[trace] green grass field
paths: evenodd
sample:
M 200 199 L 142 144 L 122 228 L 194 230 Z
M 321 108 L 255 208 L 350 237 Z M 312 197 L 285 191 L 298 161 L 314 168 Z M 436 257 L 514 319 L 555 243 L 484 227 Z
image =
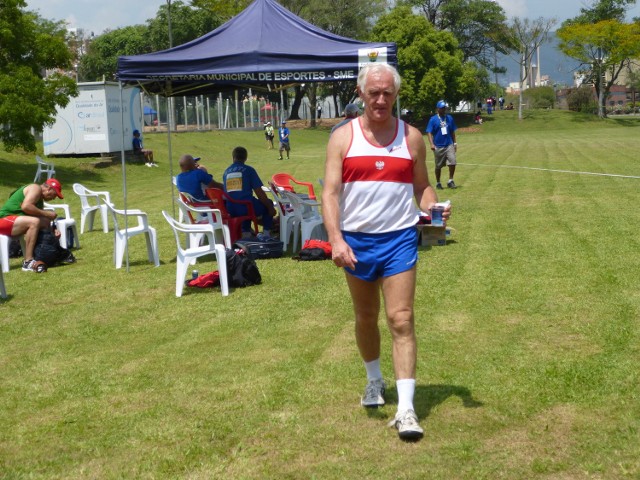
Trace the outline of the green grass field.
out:
M 566 112 L 532 112 L 520 123 L 515 112 L 502 111 L 478 127 L 464 125 L 458 135 L 458 189 L 440 192 L 453 203 L 452 233 L 445 247 L 421 248 L 416 303 L 416 325 L 419 343 L 416 406 L 426 438 L 415 444 L 401 442 L 386 423 L 396 413 L 388 333 L 383 329 L 383 370 L 390 386 L 386 407 L 367 412 L 358 405 L 366 377 L 354 342 L 352 310 L 343 274 L 329 262 L 296 262 L 289 257 L 258 261 L 264 284 L 234 291 L 224 299 L 217 290 L 189 290 L 175 299 L 175 242 L 160 210 L 173 208 L 166 134 L 146 134 L 145 145 L 154 149 L 160 168 L 127 165 L 128 206 L 146 211 L 159 236 L 161 267 L 148 263 L 142 238 L 130 242 L 130 269 L 115 270 L 112 262 L 113 235 L 98 230 L 82 234 L 77 264 L 53 268 L 43 275 L 21 272 L 17 258 L 4 278 L 10 298 L 0 302 L 0 479 L 161 478 L 308 479 L 605 479 L 640 478 L 640 427 L 639 346 L 640 276 L 638 191 L 640 178 L 569 173 L 582 172 L 640 177 L 640 118 L 624 117 L 603 121 Z M 278 162 L 276 153 L 266 150 L 262 132 L 217 132 L 173 134 L 174 174 L 180 153 L 203 156 L 202 162 L 219 179 L 234 146 L 243 145 L 264 181 L 279 170 L 315 183 L 322 174 L 328 128 L 292 131 L 292 160 Z M 79 201 L 70 186 L 77 181 L 94 190 L 110 190 L 117 207 L 123 207 L 121 166 L 97 169 L 86 159 L 52 159 L 75 218 L 80 221 Z M 34 155 L 0 151 L 0 199 L 34 178 Z M 200 273 L 216 269 L 214 261 L 198 263 Z

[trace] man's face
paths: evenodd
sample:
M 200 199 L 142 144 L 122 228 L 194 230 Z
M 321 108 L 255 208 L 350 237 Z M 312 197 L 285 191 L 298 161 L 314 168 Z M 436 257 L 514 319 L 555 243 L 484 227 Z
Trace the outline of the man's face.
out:
M 46 201 L 50 201 L 56 198 L 57 198 L 57 196 L 56 192 L 53 188 L 46 184 L 42 184 L 42 191 L 43 199 Z
M 382 72 L 372 72 L 368 74 L 364 91 L 360 91 L 360 96 L 364 102 L 365 106 L 365 110 L 371 119 L 377 121 L 387 120 L 391 115 L 393 107 L 397 97 L 397 92 L 396 92 L 392 74 L 383 70 Z

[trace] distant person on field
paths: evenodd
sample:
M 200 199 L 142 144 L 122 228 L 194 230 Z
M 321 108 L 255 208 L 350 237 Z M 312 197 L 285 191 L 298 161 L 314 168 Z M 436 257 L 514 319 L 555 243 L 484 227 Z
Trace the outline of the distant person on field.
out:
M 181 173 L 176 176 L 176 185 L 179 191 L 187 193 L 196 200 L 203 202 L 207 202 L 211 201 L 205 196 L 204 189 L 213 187 L 223 189 L 223 185 L 215 180 L 212 175 L 208 173 L 205 167 L 199 165 L 199 157 L 194 158 L 192 155 L 186 154 L 180 158 L 179 162 Z
M 456 138 L 456 132 L 457 127 L 452 116 L 446 113 L 447 104 L 443 100 L 439 100 L 436 105 L 437 112 L 429 121 L 426 128 L 431 149 L 434 153 L 435 163 L 436 189 L 443 189 L 442 185 L 440 181 L 442 168 L 447 164 L 449 171 L 449 179 L 447 183 L 448 188 L 457 188 L 454 179 L 456 164 L 457 145 Z
M 134 153 L 143 155 L 145 159 L 145 165 L 149 167 L 158 166 L 154 161 L 153 151 L 149 149 L 144 149 L 143 145 L 139 130 L 133 130 L 133 137 L 132 144 Z
M 272 239 L 270 233 L 273 226 L 273 218 L 276 214 L 273 203 L 266 195 L 262 188 L 263 184 L 257 172 L 253 167 L 246 165 L 248 154 L 247 149 L 243 147 L 235 147 L 232 153 L 233 163 L 224 171 L 223 178 L 224 190 L 233 200 L 251 201 L 256 215 L 260 219 L 263 226 L 263 231 L 258 237 L 259 241 Z M 231 216 L 242 216 L 247 214 L 247 207 L 233 202 L 227 202 L 226 206 Z M 251 225 L 251 220 L 242 223 L 242 239 L 252 238 Z
M 12 193 L 7 201 L 0 209 L 0 234 L 8 236 L 16 236 L 23 235 L 25 242 L 24 260 L 22 266 L 22 271 L 34 271 L 35 260 L 34 251 L 39 230 L 52 229 L 51 222 L 58 218 L 55 212 L 43 209 L 45 201 L 50 201 L 56 198 L 64 199 L 61 189 L 61 184 L 57 179 L 52 178 L 45 181 L 42 185 L 32 184 L 20 187 Z M 61 234 L 57 230 L 57 237 Z
M 483 122 L 481 115 L 481 111 L 479 110 L 478 110 L 475 116 L 474 121 L 475 124 L 482 124 Z
M 333 127 L 330 132 L 332 133 L 339 128 L 344 125 L 348 123 L 352 120 L 357 117 L 359 113 L 359 109 L 357 105 L 353 103 L 350 103 L 346 105 L 344 112 L 345 119 L 344 119 Z
M 265 138 L 267 142 L 267 145 L 269 150 L 274 148 L 273 142 L 274 138 L 274 128 L 269 120 L 265 125 Z
M 280 144 L 279 151 L 280 157 L 279 155 L 279 160 L 283 159 L 282 155 L 283 151 L 286 151 L 287 159 L 289 159 L 290 145 L 290 137 L 289 139 L 290 132 L 286 125 L 287 122 L 284 119 L 281 123 L 281 126 L 279 130 L 279 138 Z

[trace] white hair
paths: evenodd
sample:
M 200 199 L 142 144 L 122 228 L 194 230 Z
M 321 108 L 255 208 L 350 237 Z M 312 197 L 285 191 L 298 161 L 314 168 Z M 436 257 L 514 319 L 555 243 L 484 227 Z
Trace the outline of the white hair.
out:
M 361 92 L 365 92 L 367 76 L 371 73 L 378 73 L 387 72 L 392 75 L 396 94 L 399 90 L 401 85 L 401 78 L 396 68 L 389 64 L 385 63 L 368 63 L 360 69 L 357 80 L 357 85 Z

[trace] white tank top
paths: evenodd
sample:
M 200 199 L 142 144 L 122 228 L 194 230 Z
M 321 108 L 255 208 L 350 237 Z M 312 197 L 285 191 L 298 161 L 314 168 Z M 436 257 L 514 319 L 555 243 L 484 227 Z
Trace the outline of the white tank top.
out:
M 396 119 L 396 132 L 393 139 L 387 146 L 373 146 L 364 136 L 361 125 L 361 119 L 358 118 L 348 124 L 352 127 L 352 140 L 343 162 L 340 207 L 341 229 L 348 232 L 381 233 L 396 231 L 414 226 L 418 220 L 418 212 L 413 199 L 413 175 L 414 163 L 407 144 L 407 127 L 404 121 Z

